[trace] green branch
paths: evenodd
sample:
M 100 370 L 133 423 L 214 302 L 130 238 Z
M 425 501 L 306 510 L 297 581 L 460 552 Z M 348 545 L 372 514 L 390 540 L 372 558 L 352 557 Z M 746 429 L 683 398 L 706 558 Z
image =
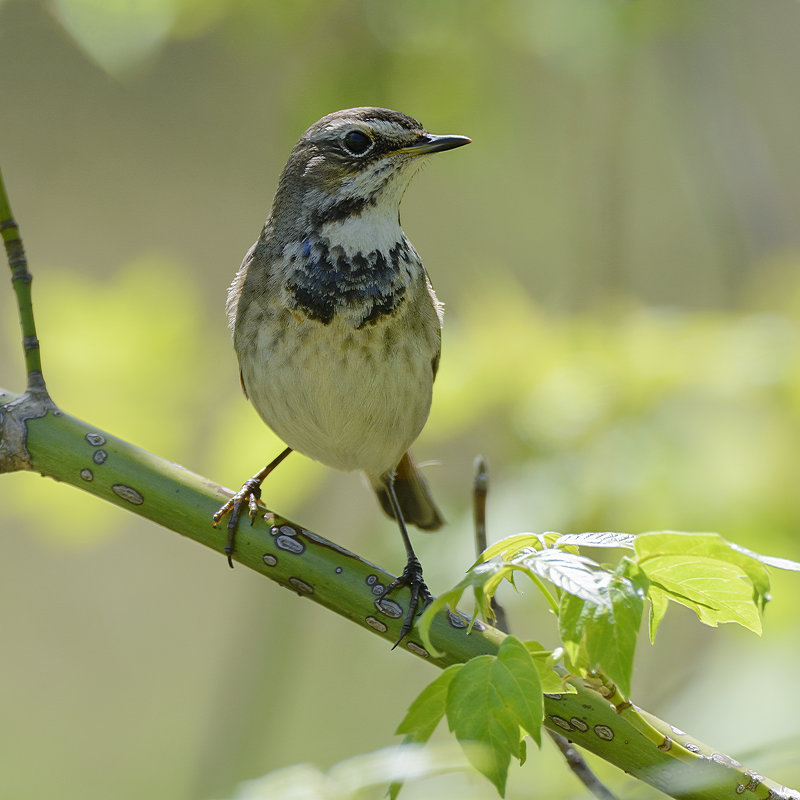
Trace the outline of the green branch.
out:
M 8 252 L 21 321 L 29 389 L 22 395 L 0 390 L 0 473 L 28 469 L 76 487 L 155 522 L 223 554 L 226 534 L 211 527 L 212 514 L 231 493 L 212 482 L 62 412 L 49 399 L 42 376 L 30 294 L 30 278 L 16 224 L 13 220 L 0 178 L 0 225 Z M 691 800 L 735 799 L 746 791 L 750 797 L 800 799 L 800 795 L 752 772 L 638 708 L 621 715 L 606 698 L 581 681 L 571 680 L 573 691 L 544 696 L 545 725 L 621 769 L 676 798 Z M 397 638 L 409 597 L 407 588 L 377 605 L 374 594 L 394 576 L 284 517 L 268 515 L 240 528 L 234 558 L 243 565 L 320 604 L 391 643 Z M 496 654 L 505 637 L 500 631 L 478 622 L 468 635 L 466 616 L 444 609 L 435 616 L 430 628 L 430 640 L 439 654 L 430 654 L 422 644 L 416 626 L 402 644 L 403 648 L 441 668 L 484 654 Z
M 12 274 L 11 279 L 16 295 L 22 334 L 22 340 L 29 391 L 46 391 L 42 373 L 40 351 L 33 312 L 31 290 L 32 276 L 27 268 L 27 260 L 17 224 L 13 216 L 1 172 L 0 175 L 0 228 Z

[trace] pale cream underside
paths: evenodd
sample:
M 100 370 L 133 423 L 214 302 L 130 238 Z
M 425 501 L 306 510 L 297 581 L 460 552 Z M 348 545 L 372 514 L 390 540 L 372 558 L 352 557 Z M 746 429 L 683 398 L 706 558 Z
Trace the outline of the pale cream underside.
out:
M 242 374 L 251 401 L 265 422 L 293 449 L 339 470 L 363 470 L 373 478 L 392 470 L 419 434 L 431 409 L 432 375 L 431 361 L 438 348 L 438 319 L 426 291 L 424 298 L 430 309 L 427 331 L 416 337 L 384 336 L 390 327 L 403 329 L 410 323 L 403 316 L 386 318 L 375 326 L 357 330 L 338 317 L 327 326 L 311 320 L 291 318 L 292 329 L 279 341 L 261 329 L 253 353 L 241 359 Z

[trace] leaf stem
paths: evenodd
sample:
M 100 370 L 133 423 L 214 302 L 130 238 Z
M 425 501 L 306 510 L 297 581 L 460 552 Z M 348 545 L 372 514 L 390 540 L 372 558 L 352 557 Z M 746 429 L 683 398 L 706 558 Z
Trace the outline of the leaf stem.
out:
M 559 603 L 540 578 L 536 575 L 532 569 L 521 565 L 515 565 L 522 569 L 542 594 L 550 606 L 552 611 L 557 615 L 559 614 Z

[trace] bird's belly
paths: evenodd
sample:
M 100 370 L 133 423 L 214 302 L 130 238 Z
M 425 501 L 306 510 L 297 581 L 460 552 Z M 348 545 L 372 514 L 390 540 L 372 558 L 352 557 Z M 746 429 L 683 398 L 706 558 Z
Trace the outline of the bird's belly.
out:
M 390 318 L 360 330 L 336 320 L 327 326 L 307 319 L 297 323 L 298 329 L 280 337 L 261 335 L 249 357 L 241 358 L 242 373 L 249 397 L 262 418 L 288 446 L 327 465 L 342 470 L 363 470 L 375 477 L 393 469 L 424 426 L 430 409 L 433 374 L 431 362 L 439 346 L 432 336 L 403 336 L 408 332 L 402 319 Z

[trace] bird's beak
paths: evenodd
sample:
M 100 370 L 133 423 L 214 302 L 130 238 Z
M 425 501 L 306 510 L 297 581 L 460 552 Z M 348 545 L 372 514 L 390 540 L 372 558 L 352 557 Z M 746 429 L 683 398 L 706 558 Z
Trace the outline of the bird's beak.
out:
M 406 153 L 414 155 L 421 155 L 435 152 L 439 152 L 452 149 L 471 143 L 471 139 L 467 137 L 459 135 L 435 135 L 426 133 L 421 136 L 419 140 L 415 143 L 399 149 L 397 153 Z

